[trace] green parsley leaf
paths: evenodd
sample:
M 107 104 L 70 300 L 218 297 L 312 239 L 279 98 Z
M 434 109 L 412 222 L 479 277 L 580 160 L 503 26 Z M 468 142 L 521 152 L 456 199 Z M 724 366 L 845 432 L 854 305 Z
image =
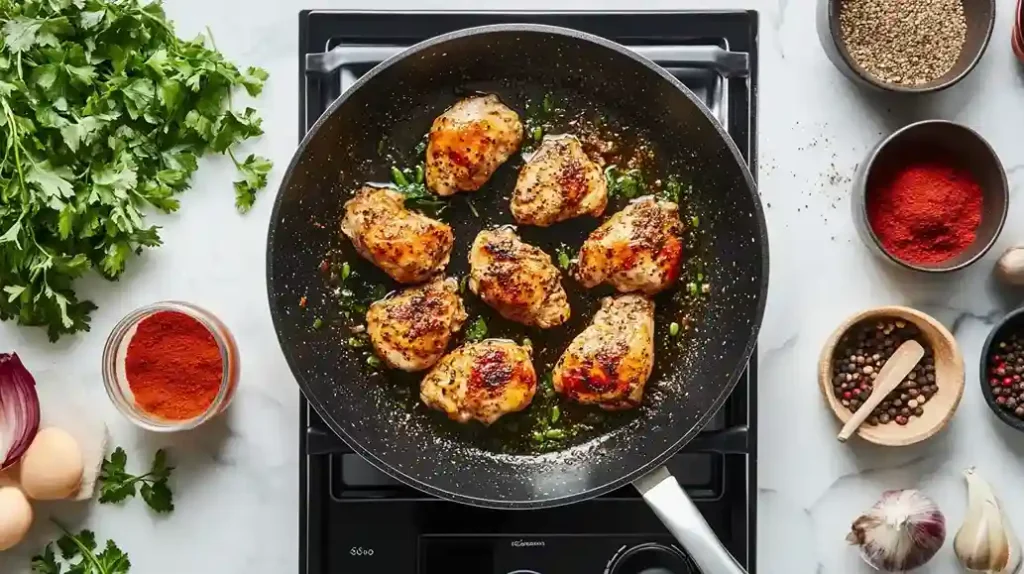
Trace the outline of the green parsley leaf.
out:
M 128 574 L 131 566 L 128 556 L 111 540 L 107 540 L 103 550 L 97 554 L 97 543 L 94 533 L 88 530 L 83 530 L 77 535 L 72 534 L 61 523 L 56 523 L 64 535 L 54 543 L 47 544 L 42 553 L 33 557 L 30 565 L 34 574 Z M 60 552 L 59 558 L 54 549 L 55 545 Z
M 236 193 L 236 207 L 243 213 L 248 212 L 253 205 L 258 191 L 266 187 L 267 183 L 267 177 L 272 167 L 271 161 L 263 157 L 251 154 L 241 163 L 235 162 L 243 178 L 234 182 Z
M 156 451 L 150 472 L 136 477 L 126 471 L 127 456 L 123 448 L 117 447 L 107 460 L 102 461 L 100 479 L 100 503 L 119 503 L 136 495 L 136 485 L 142 483 L 139 492 L 144 500 L 154 511 L 162 513 L 170 512 L 174 509 L 172 493 L 169 488 L 168 482 L 174 468 L 168 466 L 166 453 L 163 449 Z
M 466 330 L 465 337 L 466 340 L 472 342 L 477 342 L 482 340 L 487 337 L 488 329 L 486 322 L 482 317 L 478 317 Z
M 262 133 L 261 120 L 253 108 L 236 111 L 231 106 L 232 93 L 244 89 L 249 95 L 258 96 L 268 76 L 264 70 L 252 67 L 240 70 L 206 41 L 179 39 L 159 4 L 141 0 L 0 0 L 0 287 L 17 287 L 20 292 L 0 295 L 0 320 L 46 328 L 51 341 L 65 334 L 88 330 L 93 303 L 76 299 L 74 280 L 92 269 L 111 281 L 120 277 L 135 253 L 160 245 L 159 230 L 144 220 L 151 207 L 169 213 L 179 208 L 178 194 L 188 189 L 199 157 L 212 153 L 231 154 L 235 146 Z M 267 186 L 271 162 L 254 154 L 237 163 L 239 176 L 233 184 L 238 211 L 249 211 L 259 190 Z

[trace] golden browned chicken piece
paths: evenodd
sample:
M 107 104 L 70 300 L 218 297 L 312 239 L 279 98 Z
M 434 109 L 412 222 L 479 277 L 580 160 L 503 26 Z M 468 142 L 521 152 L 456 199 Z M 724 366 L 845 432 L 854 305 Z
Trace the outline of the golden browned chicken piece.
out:
M 601 216 L 607 205 L 607 184 L 601 168 L 586 155 L 579 140 L 573 135 L 546 136 L 541 145 L 520 172 L 511 200 L 511 211 L 518 223 L 546 227 L 558 222 L 584 215 Z
M 365 186 L 345 204 L 345 212 L 341 225 L 342 232 L 351 239 L 357 251 L 400 283 L 413 284 L 422 282 L 444 269 L 449 260 L 454 240 L 453 231 L 448 225 L 412 211 L 405 209 L 403 196 L 395 190 Z
M 650 195 L 635 200 L 592 232 L 581 248 L 575 274 L 578 281 L 586 287 L 593 287 L 601 283 L 608 283 L 621 292 L 641 292 L 650 295 L 660 292 L 675 282 L 679 275 L 682 255 L 682 226 L 676 203 L 657 200 Z
M 644 387 L 653 367 L 654 357 L 654 303 L 641 295 L 629 294 L 603 298 L 601 308 L 596 314 L 591 325 L 575 337 L 554 367 L 553 382 L 555 391 L 570 399 L 585 404 L 595 404 L 605 410 L 618 410 L 632 408 L 641 403 Z
M 530 404 L 536 391 L 537 379 L 531 359 L 532 349 L 504 339 L 488 339 L 463 345 L 444 357 L 421 381 L 420 399 L 429 407 L 443 411 L 453 420 L 464 423 L 474 419 L 488 426 L 505 414 L 523 410 Z
M 495 230 L 484 230 L 479 233 L 472 244 L 469 255 L 470 271 L 469 286 L 472 291 L 507 319 L 528 325 L 543 328 L 549 328 L 565 322 L 571 314 L 566 294 L 561 283 L 561 275 L 552 262 L 551 257 L 540 249 L 522 242 L 509 225 Z
M 523 136 L 523 128 L 517 114 L 502 103 L 496 95 L 473 96 L 459 101 L 435 119 L 429 132 L 426 156 L 426 183 L 431 190 L 441 196 L 449 196 L 461 191 L 474 191 L 483 186 L 499 166 L 518 150 Z
M 459 294 L 457 281 L 451 278 L 445 279 L 439 276 L 430 282 L 423 285 L 408 288 L 395 295 L 372 303 L 366 315 L 367 329 L 372 344 L 378 356 L 389 366 L 406 371 L 420 371 L 432 367 L 446 351 L 451 335 L 460 329 L 467 316 Z

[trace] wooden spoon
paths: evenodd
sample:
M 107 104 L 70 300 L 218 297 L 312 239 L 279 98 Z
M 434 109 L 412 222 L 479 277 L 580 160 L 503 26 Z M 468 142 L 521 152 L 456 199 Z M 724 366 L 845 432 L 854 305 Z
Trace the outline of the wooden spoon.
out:
M 836 438 L 841 442 L 845 442 L 861 425 L 881 402 L 887 396 L 901 383 L 924 356 L 924 349 L 916 340 L 908 340 L 900 345 L 895 352 L 884 364 L 875 380 L 873 390 L 869 397 L 844 425 Z

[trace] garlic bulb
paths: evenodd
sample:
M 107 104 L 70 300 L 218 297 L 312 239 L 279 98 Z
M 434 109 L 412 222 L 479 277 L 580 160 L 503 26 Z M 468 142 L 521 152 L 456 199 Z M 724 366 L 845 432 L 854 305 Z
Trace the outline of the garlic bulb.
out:
M 920 566 L 932 558 L 945 541 L 945 518 L 934 502 L 916 489 L 886 491 L 874 506 L 854 521 L 847 539 L 851 544 L 859 545 L 862 559 L 876 569 L 888 572 L 903 572 Z
M 1024 285 L 1024 246 L 1015 246 L 1007 249 L 999 259 L 996 265 L 996 273 L 999 278 L 1009 285 L 1015 285 L 1019 286 Z
M 964 522 L 954 538 L 954 551 L 962 566 L 969 571 L 991 574 L 1013 574 L 1020 570 L 1022 559 L 1022 548 L 990 485 L 978 475 L 974 468 L 968 468 L 964 473 L 968 488 L 968 507 Z

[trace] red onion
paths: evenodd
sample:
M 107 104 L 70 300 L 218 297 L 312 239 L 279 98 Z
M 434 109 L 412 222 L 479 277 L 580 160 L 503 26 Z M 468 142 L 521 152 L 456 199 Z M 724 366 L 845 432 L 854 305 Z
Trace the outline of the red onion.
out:
M 40 416 L 39 402 L 34 380 L 15 353 L 0 353 L 0 472 L 17 462 L 28 448 L 38 431 Z

